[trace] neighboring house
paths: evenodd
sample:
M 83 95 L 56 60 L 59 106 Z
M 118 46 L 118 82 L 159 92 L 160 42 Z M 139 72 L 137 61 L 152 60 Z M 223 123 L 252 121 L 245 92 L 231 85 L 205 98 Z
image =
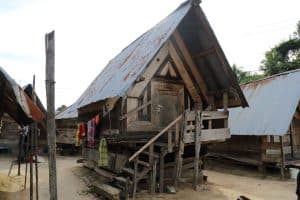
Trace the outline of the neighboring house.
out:
M 55 118 L 56 124 L 56 134 L 57 132 L 56 141 L 59 151 L 60 149 L 62 154 L 65 150 L 74 150 L 75 144 L 75 137 L 77 129 L 78 122 L 77 109 L 72 105 L 70 106 L 64 110 L 56 114 Z
M 22 89 L 5 71 L 1 66 L 0 68 L 0 111 L 1 123 L 0 144 L 0 148 L 9 149 L 13 153 L 17 153 L 18 149 L 18 145 L 20 133 L 19 127 L 22 127 L 30 124 L 35 121 L 39 122 L 40 126 L 39 127 L 44 131 L 43 134 L 45 137 L 45 121 L 43 121 L 45 114 L 45 110 L 39 100 L 36 106 L 30 98 L 31 91 L 30 86 L 26 87 L 27 92 Z
M 285 166 L 295 165 L 295 161 L 300 159 L 300 107 L 299 103 L 300 97 L 300 70 L 295 70 L 276 75 L 241 85 L 244 94 L 249 104 L 249 108 L 238 108 L 230 109 L 229 122 L 229 127 L 231 131 L 231 139 L 221 144 L 216 144 L 210 149 L 225 157 L 239 161 L 259 166 L 263 169 L 267 165 L 273 165 L 281 167 L 283 176 Z
M 135 40 L 113 59 L 109 63 L 74 104 L 55 118 L 58 120 L 76 118 L 82 122 L 92 123 L 95 116 L 100 117 L 99 132 L 89 135 L 89 131 L 83 145 L 83 156 L 86 160 L 86 165 L 97 170 L 101 167 L 117 173 L 115 181 L 120 182 L 119 185 L 124 183 L 124 176 L 128 176 L 132 183 L 128 191 L 134 196 L 138 188 L 138 183 L 147 177 L 152 177 L 148 185 L 151 192 L 155 192 L 156 178 L 160 180 L 160 192 L 164 191 L 164 184 L 167 177 L 176 185 L 188 159 L 196 163 L 188 166 L 194 166 L 194 186 L 196 186 L 198 179 L 200 143 L 205 144 L 224 141 L 230 137 L 227 121 L 228 114 L 227 107 L 248 106 L 245 98 L 221 48 L 202 10 L 197 1 L 188 1 L 179 6 L 176 10 L 155 26 Z M 173 173 L 165 174 L 165 161 Z M 102 142 L 104 137 L 107 142 L 107 146 Z M 109 157 L 103 156 L 107 150 Z M 222 108 L 226 111 L 216 111 Z M 106 167 L 102 166 L 107 161 Z

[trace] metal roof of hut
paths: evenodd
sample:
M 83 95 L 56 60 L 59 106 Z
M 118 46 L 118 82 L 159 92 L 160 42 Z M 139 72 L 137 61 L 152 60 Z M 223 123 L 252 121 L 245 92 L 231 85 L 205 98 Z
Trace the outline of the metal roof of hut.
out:
M 45 116 L 39 108 L 35 105 L 27 94 L 23 90 L 7 73 L 0 65 L 0 104 L 2 111 L 10 115 L 18 124 L 22 125 L 26 125 L 34 121 L 41 121 Z
M 159 23 L 138 38 L 123 50 L 114 58 L 108 64 L 73 105 L 56 116 L 56 119 L 71 118 L 76 118 L 78 114 L 76 109 L 113 97 L 121 97 L 126 95 L 126 93 L 145 70 L 149 64 L 162 47 L 171 37 L 175 30 L 178 30 L 182 36 L 184 41 L 187 45 L 188 49 L 194 60 L 199 70 L 202 74 L 209 92 L 224 90 L 231 90 L 229 99 L 239 99 L 233 103 L 229 101 L 229 106 L 247 106 L 247 103 L 241 91 L 235 76 L 231 69 L 225 56 L 200 6 L 192 1 L 186 1 L 179 6 L 176 10 Z M 207 52 L 199 55 L 199 52 Z
M 230 110 L 229 121 L 229 125 L 232 135 L 256 135 L 260 136 L 267 135 L 277 135 L 281 136 L 286 134 L 288 130 L 296 110 L 299 105 L 300 95 L 300 69 L 272 76 L 261 80 L 250 82 L 251 83 L 240 85 L 249 104 L 249 108 L 234 108 Z

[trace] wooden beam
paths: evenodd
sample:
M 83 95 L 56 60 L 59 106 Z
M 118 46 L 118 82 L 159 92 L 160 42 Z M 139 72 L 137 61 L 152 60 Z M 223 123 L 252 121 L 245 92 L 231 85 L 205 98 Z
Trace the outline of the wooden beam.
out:
M 156 177 L 157 169 L 156 171 L 157 165 L 157 160 L 155 159 L 153 163 L 151 174 L 151 180 L 152 178 L 151 183 L 150 194 L 154 194 L 156 190 Z
M 177 69 L 181 76 L 188 91 L 193 99 L 194 102 L 201 102 L 201 98 L 199 95 L 189 74 L 185 68 L 183 63 L 178 54 L 173 44 L 171 43 L 170 42 L 169 49 L 170 55 L 171 57 L 175 63 Z
M 199 177 L 199 160 L 201 145 L 200 138 L 201 140 L 201 126 L 202 128 L 201 119 L 201 111 L 197 111 L 196 118 L 195 117 L 196 130 L 194 135 L 195 141 L 195 152 L 194 169 L 194 190 L 197 190 L 197 188 Z
M 130 115 L 139 111 L 150 105 L 151 105 L 152 101 L 151 100 L 146 103 L 130 111 L 124 115 L 120 117 L 120 120 L 124 120 L 126 118 Z
M 168 152 L 171 153 L 173 149 L 172 135 L 172 131 L 170 128 L 168 131 Z
M 185 60 L 190 68 L 201 91 L 201 93 L 207 103 L 208 100 L 208 95 L 207 97 L 208 91 L 208 90 L 204 79 L 202 75 L 199 71 L 198 68 L 190 54 L 188 49 L 181 36 L 179 32 L 177 30 L 173 33 L 177 46 L 178 44 L 179 49 L 181 52 Z
M 201 139 L 200 139 L 202 143 L 205 142 L 223 141 L 230 138 L 230 133 L 228 128 L 222 128 L 220 129 L 202 129 L 201 132 Z M 194 133 L 186 133 L 184 136 L 184 143 L 191 143 L 195 142 Z
M 285 155 L 284 151 L 283 138 L 284 137 L 280 136 L 281 151 L 281 177 L 284 181 L 285 177 L 284 173 L 285 169 Z
M 197 53 L 197 54 L 193 56 L 193 58 L 204 57 L 208 55 L 214 54 L 216 52 L 216 48 L 214 47 L 210 47 L 212 48 L 209 48 L 199 53 Z
M 165 156 L 163 150 L 163 148 L 160 153 L 160 160 L 159 165 L 160 169 L 159 180 L 159 192 L 162 193 L 164 192 L 164 164 L 165 166 L 164 161 Z
M 133 86 L 129 91 L 127 94 L 128 96 L 135 97 L 139 97 L 142 93 L 151 80 L 151 79 L 159 69 L 162 64 L 168 55 L 168 41 L 160 50 L 155 57 L 154 57 L 149 65 L 145 70 L 142 76 L 143 78 L 144 76 L 144 81 L 139 82 L 134 85 Z
M 57 186 L 56 163 L 56 142 L 55 119 L 55 82 L 54 78 L 55 71 L 55 35 L 54 31 L 45 35 L 45 39 L 46 53 L 46 83 L 47 105 L 47 131 L 48 135 L 47 135 L 49 151 L 48 153 L 49 159 L 49 186 L 50 200 L 57 200 Z
M 134 162 L 134 168 L 133 183 L 133 199 L 135 199 L 136 195 L 137 188 L 137 184 L 138 180 L 136 179 L 138 179 L 137 175 L 138 171 L 138 161 L 137 163 L 138 158 L 136 158 Z

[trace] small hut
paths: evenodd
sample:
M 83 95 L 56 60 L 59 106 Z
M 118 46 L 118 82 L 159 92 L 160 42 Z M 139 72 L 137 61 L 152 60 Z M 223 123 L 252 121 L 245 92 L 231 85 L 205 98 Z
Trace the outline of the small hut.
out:
M 299 102 L 300 98 L 300 70 L 295 70 L 272 76 L 245 84 L 241 85 L 244 94 L 249 104 L 249 108 L 242 109 L 236 108 L 230 110 L 229 125 L 232 137 L 224 143 L 212 146 L 211 151 L 215 152 L 219 156 L 258 166 L 262 169 L 268 165 L 281 167 L 282 175 L 285 167 L 295 166 L 300 157 L 300 106 Z
M 77 113 L 79 121 L 87 123 L 87 135 L 84 139 L 83 146 L 83 157 L 86 161 L 86 165 L 96 170 L 105 169 L 115 173 L 116 187 L 130 182 L 124 189 L 134 196 L 137 190 L 142 189 L 142 183 L 146 182 L 151 193 L 158 191 L 156 182 L 159 178 L 159 191 L 163 193 L 165 183 L 177 185 L 184 169 L 194 168 L 194 187 L 197 186 L 200 168 L 199 155 L 204 153 L 200 148 L 210 143 L 224 141 L 231 136 L 227 125 L 228 107 L 248 106 L 236 78 L 200 6 L 198 1 L 186 1 L 167 17 L 133 42 L 114 58 L 109 63 L 74 104 L 63 113 Z M 217 110 L 224 107 L 224 111 Z

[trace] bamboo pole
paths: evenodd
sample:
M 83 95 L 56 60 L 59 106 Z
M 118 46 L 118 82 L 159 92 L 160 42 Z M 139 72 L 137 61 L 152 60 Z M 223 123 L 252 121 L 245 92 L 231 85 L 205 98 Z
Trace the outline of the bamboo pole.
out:
M 54 77 L 55 71 L 54 72 L 55 66 L 55 32 L 53 31 L 45 35 L 46 57 L 46 82 L 47 104 L 47 135 L 49 151 L 49 184 L 50 200 L 57 200 L 57 185 L 56 164 L 56 145 L 55 122 L 55 81 Z

